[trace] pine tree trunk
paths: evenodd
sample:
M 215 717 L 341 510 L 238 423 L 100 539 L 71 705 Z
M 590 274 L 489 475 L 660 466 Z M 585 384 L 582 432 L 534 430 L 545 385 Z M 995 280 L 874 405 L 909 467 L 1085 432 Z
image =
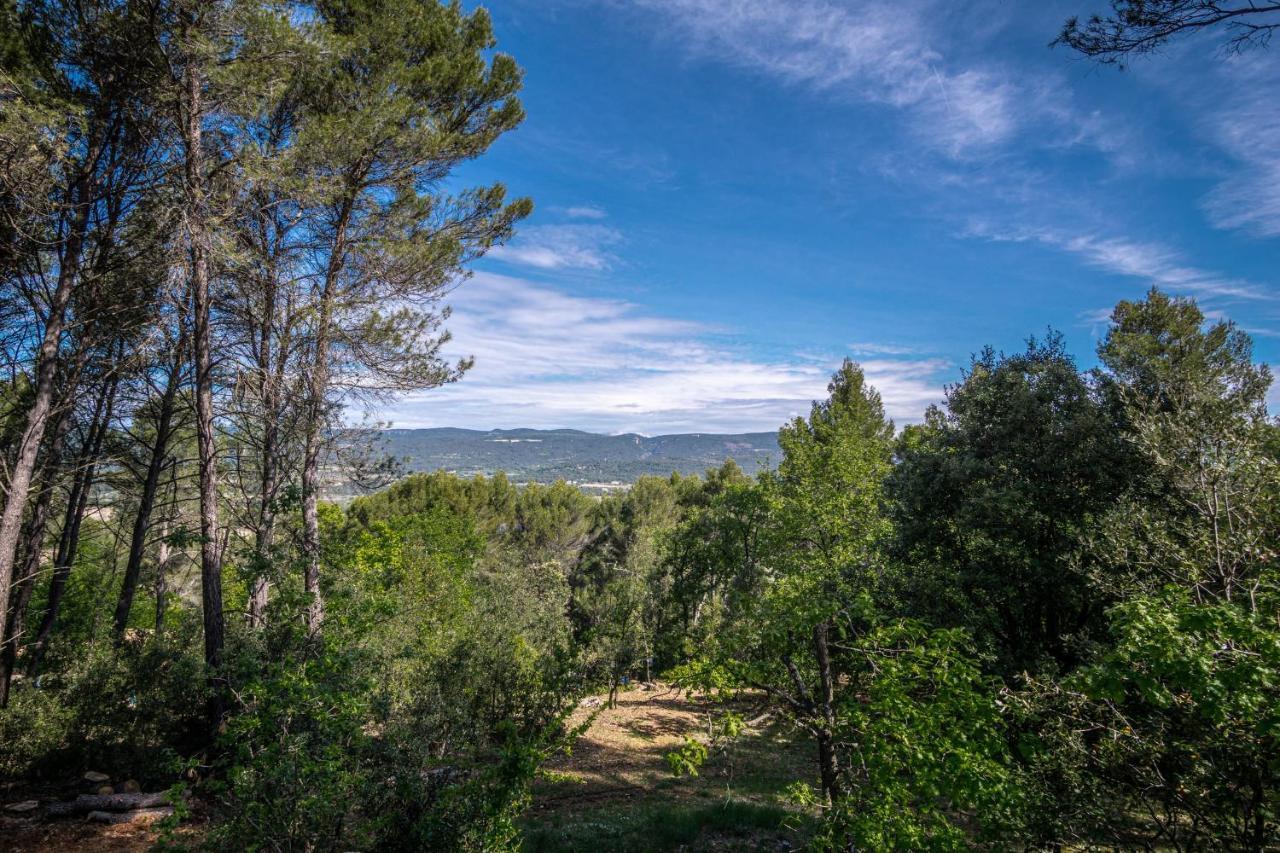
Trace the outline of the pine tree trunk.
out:
M 282 374 L 273 368 L 271 343 L 272 323 L 270 318 L 274 317 L 276 300 L 274 286 L 269 286 L 264 297 L 264 315 L 257 361 L 262 378 L 262 406 L 265 419 L 260 464 L 261 473 L 258 513 L 254 534 L 255 575 L 250 588 L 247 619 L 251 628 L 258 629 L 264 626 L 269 589 L 267 571 L 274 537 L 275 515 L 274 503 L 279 483 L 277 459 L 279 431 L 278 391 Z M 282 369 L 285 355 L 282 351 L 277 357 Z
M 308 426 L 302 478 L 303 502 L 303 518 L 304 588 L 309 597 L 307 616 L 308 630 L 313 633 L 320 630 L 324 617 L 324 602 L 319 586 L 320 564 L 320 541 L 318 511 L 320 432 L 317 424 Z
M 208 710 L 211 732 L 216 733 L 221 724 L 224 707 L 224 685 L 221 671 L 224 642 L 224 626 L 220 553 L 218 546 L 218 481 L 216 439 L 214 427 L 209 278 L 211 246 L 204 188 L 204 166 L 202 144 L 203 96 L 201 70 L 193 51 L 186 56 L 183 73 L 184 141 L 186 212 L 190 241 L 192 307 L 193 315 L 197 437 L 198 446 L 201 544 L 201 580 L 205 659 L 211 690 Z
M 26 666 L 28 674 L 33 677 L 37 674 L 57 619 L 69 576 L 77 556 L 80 530 L 91 492 L 97 464 L 113 412 L 115 394 L 118 387 L 118 374 L 101 389 L 85 441 L 78 456 L 54 563 L 45 609 L 35 640 L 30 649 Z
M 72 423 L 71 410 L 69 406 L 60 417 L 53 438 L 46 452 L 41 475 L 41 487 L 38 499 L 24 526 L 24 551 L 21 571 L 13 587 L 8 626 L 8 633 L 0 650 L 0 708 L 7 707 L 12 678 L 16 666 L 17 652 L 25 627 L 27 609 L 34 590 L 54 492 L 61 466 L 64 441 Z
M 52 408 L 59 347 L 64 327 L 66 311 L 79 270 L 81 255 L 89 218 L 90 176 L 87 165 L 85 174 L 81 175 L 73 190 L 75 210 L 60 262 L 58 279 L 51 298 L 42 341 L 36 359 L 34 395 L 8 483 L 3 511 L 0 515 L 0 637 L 8 636 L 9 601 L 22 524 L 39 450 L 44 438 Z
M 155 636 L 158 640 L 162 636 L 167 603 L 167 578 L 166 571 L 170 556 L 170 547 L 168 542 L 169 524 L 167 518 L 162 527 L 162 536 L 158 548 L 156 568 L 156 576 L 154 584 L 155 604 Z
M 338 276 L 341 271 L 346 247 L 346 234 L 354 204 L 353 198 L 349 194 L 344 200 L 335 225 L 334 239 L 321 295 L 312 369 L 309 374 L 308 411 L 302 480 L 303 518 L 304 586 L 309 595 L 308 628 L 313 633 L 320 629 L 324 618 L 324 603 L 319 586 L 320 564 L 320 540 L 318 515 L 319 461 L 329 377 L 330 326 L 333 320 L 333 305 Z
M 140 577 L 150 523 L 161 476 L 167 461 L 179 380 L 179 365 L 176 359 L 170 369 L 156 426 L 156 433 L 132 531 L 129 555 L 114 616 L 113 635 L 115 643 L 122 641 Z

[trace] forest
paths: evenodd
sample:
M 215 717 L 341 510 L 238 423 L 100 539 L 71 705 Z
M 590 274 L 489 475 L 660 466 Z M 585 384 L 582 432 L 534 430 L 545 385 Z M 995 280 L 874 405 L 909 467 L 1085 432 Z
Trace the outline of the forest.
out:
M 0 797 L 8 810 L 0 837 L 87 779 L 130 779 L 134 788 L 83 794 L 84 803 L 160 805 L 159 849 L 310 851 L 527 849 L 534 792 L 600 714 L 643 684 L 695 697 L 706 724 L 662 755 L 673 779 L 713 773 L 762 718 L 805 757 L 780 797 L 793 838 L 815 850 L 1275 850 L 1280 844 L 1280 428 L 1266 407 L 1273 377 L 1242 327 L 1165 288 L 1115 304 L 1086 369 L 1056 331 L 1039 332 L 1015 353 L 983 347 L 920 423 L 896 426 L 858 363 L 847 358 L 809 412 L 779 426 L 777 459 L 751 476 L 730 459 L 700 476 L 643 477 L 616 494 L 439 472 L 402 477 L 378 441 L 380 404 L 462 380 L 472 362 L 447 358 L 449 299 L 479 257 L 510 239 L 533 205 L 499 185 L 465 186 L 457 171 L 522 122 L 520 66 L 498 49 L 488 11 L 432 0 L 0 0 L 0 475 Z M 1189 3 L 1116 4 L 1148 15 L 1067 23 L 1066 47 L 1111 62 L 1178 34 Z M 343 506 L 324 499 L 336 481 L 363 493 Z

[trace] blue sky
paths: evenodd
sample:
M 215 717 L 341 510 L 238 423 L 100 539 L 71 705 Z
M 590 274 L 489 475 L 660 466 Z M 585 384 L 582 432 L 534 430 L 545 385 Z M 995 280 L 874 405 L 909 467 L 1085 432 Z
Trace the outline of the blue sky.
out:
M 1225 57 L 1213 35 L 1186 39 L 1120 73 L 1046 47 L 1068 15 L 1100 11 L 1100 0 L 1031 3 L 927 0 L 504 0 L 490 6 L 501 48 L 526 68 L 526 122 L 458 176 L 465 183 L 503 181 L 514 194 L 532 196 L 537 209 L 510 244 L 490 254 L 451 298 L 452 353 L 476 355 L 476 367 L 456 385 L 405 398 L 382 415 L 397 426 L 570 427 L 607 432 L 770 431 L 821 396 L 830 373 L 847 354 L 862 363 L 898 424 L 916 421 L 983 345 L 1012 351 L 1050 326 L 1061 330 L 1082 365 L 1089 367 L 1110 306 L 1153 285 L 1197 298 L 1210 317 L 1230 317 L 1252 333 L 1261 361 L 1280 353 L 1280 46 Z

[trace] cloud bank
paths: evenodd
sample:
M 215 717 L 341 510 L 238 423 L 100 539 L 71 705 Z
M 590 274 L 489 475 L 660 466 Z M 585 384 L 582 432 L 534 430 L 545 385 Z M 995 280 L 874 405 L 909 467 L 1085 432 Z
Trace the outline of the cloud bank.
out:
M 794 416 L 807 413 L 812 400 L 823 398 L 838 358 L 826 363 L 800 357 L 790 360 L 761 359 L 717 342 L 715 330 L 697 323 L 656 316 L 629 302 L 567 293 L 556 287 L 492 273 L 479 273 L 455 294 L 450 325 L 454 355 L 475 355 L 476 367 L 457 384 L 401 399 L 386 415 L 396 426 L 531 427 L 570 427 L 609 432 L 729 432 L 774 430 Z M 900 423 L 918 421 L 929 404 L 938 401 L 951 365 L 943 359 L 902 355 L 891 349 L 861 362 L 871 383 L 881 392 L 888 414 Z

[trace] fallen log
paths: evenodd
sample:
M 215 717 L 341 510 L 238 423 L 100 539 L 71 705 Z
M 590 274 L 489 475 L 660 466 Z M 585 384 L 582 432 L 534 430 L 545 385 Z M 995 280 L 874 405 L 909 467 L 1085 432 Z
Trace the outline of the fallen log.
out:
M 46 811 L 49 816 L 56 817 L 84 814 L 97 811 L 104 812 L 124 812 L 170 805 L 167 792 L 159 793 L 130 793 L 103 795 L 84 794 L 69 802 L 50 803 Z
M 149 822 L 162 819 L 171 816 L 174 812 L 173 807 L 165 806 L 164 807 L 146 808 L 123 812 L 91 811 L 85 818 L 89 821 L 111 824 L 118 824 L 138 822 Z

